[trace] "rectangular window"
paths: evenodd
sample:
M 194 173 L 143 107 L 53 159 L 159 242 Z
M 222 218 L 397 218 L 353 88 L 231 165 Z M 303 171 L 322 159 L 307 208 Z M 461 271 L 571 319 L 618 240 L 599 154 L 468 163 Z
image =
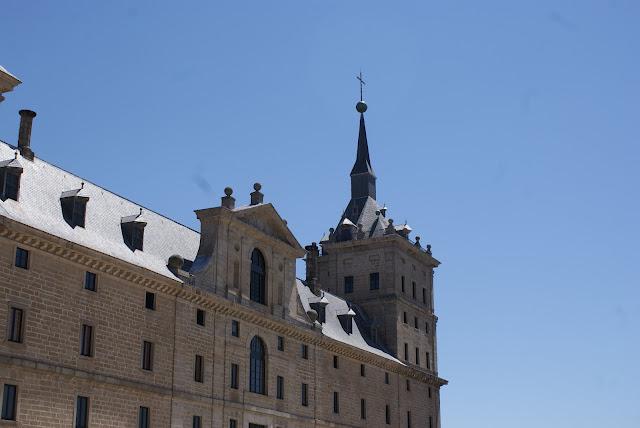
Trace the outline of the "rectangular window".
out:
M 406 324 L 408 323 L 407 318 L 407 313 L 405 312 L 403 312 L 403 323 Z
M 339 367 L 338 360 L 338 356 L 335 356 L 334 354 L 333 359 L 333 367 L 336 369 L 340 368 Z
M 419 329 L 418 318 L 416 317 L 414 317 L 414 328 Z
M 91 357 L 93 348 L 93 327 L 89 325 L 83 324 L 81 328 L 81 333 L 80 354 L 83 356 Z
M 426 298 L 426 290 L 424 287 L 422 290 L 422 298 L 423 304 L 426 304 L 427 303 Z
M 277 350 L 280 351 L 284 351 L 284 339 L 282 336 L 278 336 L 277 339 Z
M 16 267 L 24 269 L 28 269 L 29 259 L 29 251 L 26 250 L 19 247 L 16 249 L 15 260 L 15 265 Z
M 304 383 L 302 383 L 301 390 L 301 402 L 302 406 L 308 406 L 308 384 Z
M 284 378 L 281 376 L 277 376 L 277 379 L 276 398 L 281 400 L 284 399 Z
M 345 276 L 344 279 L 344 293 L 347 294 L 353 293 L 353 290 L 354 280 L 353 276 Z
M 237 428 L 237 420 L 233 419 L 230 419 L 229 424 L 229 428 Z
M 2 407 L 1 419 L 14 421 L 16 420 L 17 400 L 17 389 L 16 385 L 4 384 L 3 394 Z
M 150 411 L 148 407 L 141 406 L 139 409 L 139 415 L 138 428 L 150 428 Z
M 401 276 L 401 290 L 403 294 L 405 291 L 405 277 L 403 276 Z
M 431 363 L 430 354 L 428 351 L 426 354 L 426 363 L 427 369 L 430 369 L 431 367 Z
M 412 424 L 411 411 L 407 411 L 407 428 L 411 428 L 412 426 Z
M 363 377 L 365 377 L 365 366 L 366 365 L 362 364 L 360 366 L 360 375 Z
M 412 283 L 412 298 L 415 299 L 416 299 L 416 283 L 414 280 Z
M 195 358 L 194 381 L 202 383 L 203 381 L 203 357 L 199 355 L 196 355 Z
M 231 325 L 231 335 L 234 337 L 239 337 L 240 333 L 239 331 L 240 327 L 239 325 L 239 321 L 235 320 L 232 320 Z
M 153 368 L 153 344 L 147 341 L 143 341 L 143 350 L 142 369 L 151 371 Z
M 433 428 L 433 417 L 431 416 L 429 416 L 429 428 Z
M 338 414 L 339 412 L 339 393 L 335 391 L 333 393 L 333 413 Z
M 406 381 L 406 390 L 409 391 L 411 390 L 410 381 L 408 378 Z
M 232 363 L 231 366 L 231 374 L 230 387 L 233 389 L 238 389 L 239 381 L 238 377 L 239 375 L 239 368 L 237 364 Z
M 301 347 L 301 355 L 303 359 L 308 359 L 308 345 L 304 344 L 302 344 Z
M 387 372 L 385 372 L 385 384 L 389 384 L 390 382 L 389 377 L 389 373 Z
M 428 389 L 428 398 L 432 398 L 432 391 L 430 386 Z
M 76 417 L 75 428 L 87 428 L 88 426 L 89 398 L 84 396 L 78 396 L 76 406 Z
M 385 421 L 388 426 L 391 422 L 390 413 L 390 409 L 389 405 L 385 405 Z
M 428 333 L 429 333 L 429 324 L 427 320 L 425 323 L 425 332 Z
M 197 309 L 196 315 L 196 319 L 197 325 L 204 326 L 205 326 L 205 311 L 201 309 Z
M 416 347 L 415 351 L 415 355 L 416 365 L 420 365 L 420 355 L 419 348 Z
M 373 272 L 375 273 L 370 273 L 370 279 L 369 277 L 370 286 L 370 290 L 378 290 L 379 288 L 379 273 L 377 272 Z
M 95 273 L 87 271 L 85 274 L 84 289 L 95 292 L 96 290 L 96 282 L 97 276 Z
M 155 293 L 150 292 L 146 292 L 145 297 L 145 305 L 146 309 L 155 310 L 156 304 Z
M 8 340 L 12 342 L 22 343 L 23 339 L 23 332 L 24 314 L 23 310 L 19 308 L 11 307 L 9 317 L 9 329 Z
M 196 415 L 193 416 L 193 420 L 192 427 L 195 428 L 201 428 L 201 417 Z
M 406 342 L 404 345 L 404 359 L 408 361 L 408 345 Z
M 365 399 L 361 399 L 360 401 L 361 419 L 366 419 L 366 401 Z

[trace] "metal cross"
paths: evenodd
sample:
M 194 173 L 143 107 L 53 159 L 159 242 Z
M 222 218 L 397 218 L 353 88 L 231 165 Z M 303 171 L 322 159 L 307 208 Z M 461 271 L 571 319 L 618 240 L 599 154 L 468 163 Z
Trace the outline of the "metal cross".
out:
M 356 76 L 357 81 L 358 79 L 360 83 L 360 101 L 363 101 L 363 85 L 366 85 L 366 83 L 363 79 L 362 73 L 361 70 L 358 76 Z

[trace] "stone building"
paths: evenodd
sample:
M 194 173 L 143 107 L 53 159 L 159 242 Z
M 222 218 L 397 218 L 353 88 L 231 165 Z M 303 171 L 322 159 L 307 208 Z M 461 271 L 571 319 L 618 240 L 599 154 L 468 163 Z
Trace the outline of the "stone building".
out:
M 232 189 L 226 188 L 220 206 L 197 210 L 200 233 L 38 158 L 31 147 L 31 127 L 36 113 L 22 109 L 17 146 L 0 141 L 0 324 L 3 335 L 0 344 L 1 427 L 215 427 L 219 428 L 378 427 L 440 428 L 440 387 L 447 383 L 437 373 L 436 319 L 433 309 L 433 270 L 438 264 L 430 250 L 409 239 L 410 226 L 395 224 L 376 200 L 375 178 L 369 157 L 364 118 L 365 105 L 361 101 L 357 159 L 351 174 L 352 198 L 338 224 L 317 244 L 302 247 L 272 204 L 264 202 L 260 185 L 256 183 L 246 206 L 237 205 Z M 295 261 L 306 255 L 305 281 L 296 278 Z

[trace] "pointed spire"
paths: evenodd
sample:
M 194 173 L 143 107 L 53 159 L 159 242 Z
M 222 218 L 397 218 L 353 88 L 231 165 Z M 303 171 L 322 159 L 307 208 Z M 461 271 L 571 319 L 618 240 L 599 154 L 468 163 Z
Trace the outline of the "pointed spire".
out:
M 371 164 L 365 125 L 364 114 L 360 113 L 360 121 L 358 141 L 356 160 L 352 169 L 351 175 L 357 174 L 368 173 L 373 174 L 373 170 Z M 362 101 L 357 104 L 363 103 Z

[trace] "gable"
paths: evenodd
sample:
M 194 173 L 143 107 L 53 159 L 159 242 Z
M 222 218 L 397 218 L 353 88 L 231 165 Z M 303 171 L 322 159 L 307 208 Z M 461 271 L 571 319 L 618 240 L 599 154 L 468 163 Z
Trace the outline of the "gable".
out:
M 234 210 L 234 216 L 240 221 L 253 227 L 267 235 L 282 242 L 283 242 L 297 251 L 303 253 L 303 249 L 289 228 L 287 224 L 279 215 L 271 203 L 261 204 L 245 207 L 241 207 Z

